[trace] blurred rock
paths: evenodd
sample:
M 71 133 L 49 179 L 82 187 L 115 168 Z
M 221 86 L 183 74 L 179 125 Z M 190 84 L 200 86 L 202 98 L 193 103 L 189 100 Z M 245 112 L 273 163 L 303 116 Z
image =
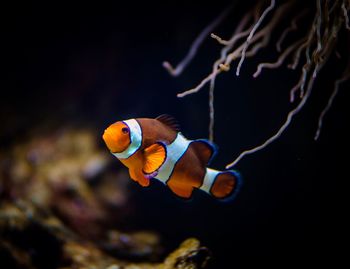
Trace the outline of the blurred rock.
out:
M 109 160 L 113 160 L 106 150 L 100 149 L 97 143 L 99 139 L 94 132 L 85 129 L 77 130 L 67 128 L 54 132 L 33 132 L 33 136 L 28 138 L 26 142 L 19 142 L 12 148 L 0 152 L 0 252 L 1 268 L 95 268 L 113 268 L 200 268 L 204 266 L 209 255 L 205 248 L 200 247 L 199 242 L 194 239 L 187 240 L 161 263 L 155 263 L 163 254 L 159 235 L 155 232 L 145 231 L 123 232 L 116 229 L 121 221 L 125 222 L 125 216 L 133 206 L 128 189 L 129 177 L 126 169 L 118 169 L 118 164 L 109 167 Z
M 182 243 L 179 248 L 172 253 L 161 263 L 132 263 L 124 260 L 120 260 L 108 255 L 100 249 L 95 246 L 93 242 L 85 240 L 66 228 L 60 220 L 53 216 L 51 212 L 41 210 L 32 204 L 25 202 L 20 202 L 16 204 L 5 203 L 0 206 L 0 256 L 4 268 L 76 268 L 106 269 L 125 268 L 129 269 L 150 268 L 168 269 L 175 268 L 181 269 L 194 268 L 204 268 L 209 257 L 209 253 L 207 249 L 200 246 L 198 240 L 191 238 Z M 153 241 L 157 239 L 144 233 L 139 233 L 129 237 L 135 237 L 131 241 L 138 237 L 143 241 Z M 120 237 L 114 232 L 112 236 Z
M 125 233 L 115 230 L 110 230 L 107 235 L 107 240 L 103 244 L 103 248 L 110 253 L 121 258 L 127 259 L 138 260 L 138 261 L 147 259 L 150 260 L 157 260 L 162 250 L 160 246 L 160 239 L 158 235 L 154 233 L 147 231 L 139 231 L 131 233 Z
M 91 131 L 86 129 L 74 130 L 69 128 L 53 132 L 49 132 L 45 135 L 41 133 L 35 135 L 26 142 L 17 143 L 15 147 L 7 152 L 0 154 L 0 186 L 1 196 L 14 200 L 21 199 L 33 202 L 41 207 L 54 210 L 71 228 L 85 236 L 94 238 L 98 236 L 105 230 L 99 223 L 109 223 L 109 216 L 108 207 L 113 207 L 115 216 L 122 215 L 123 206 L 128 200 L 128 192 L 126 183 L 128 174 L 117 174 L 112 178 L 106 171 L 110 157 L 107 152 L 99 149 L 97 142 L 99 138 Z

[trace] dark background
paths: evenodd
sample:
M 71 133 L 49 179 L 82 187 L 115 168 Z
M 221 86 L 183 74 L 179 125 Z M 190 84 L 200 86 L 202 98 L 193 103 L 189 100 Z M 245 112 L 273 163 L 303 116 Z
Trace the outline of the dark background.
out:
M 131 1 L 113 5 L 100 3 L 75 5 L 59 2 L 48 4 L 15 4 L 2 8 L 2 63 L 4 78 L 1 82 L 0 117 L 0 147 L 9 147 L 33 128 L 49 123 L 54 126 L 90 126 L 101 132 L 112 122 L 133 117 L 155 117 L 166 112 L 179 119 L 184 135 L 191 139 L 207 137 L 208 116 L 207 87 L 197 94 L 179 100 L 175 94 L 194 86 L 211 70 L 211 65 L 219 55 L 220 45 L 209 37 L 201 48 L 197 56 L 181 77 L 173 78 L 163 69 L 161 63 L 165 60 L 175 63 L 181 60 L 195 36 L 231 2 L 219 1 L 204 3 L 191 3 L 180 1 L 138 3 Z M 220 203 L 200 192 L 196 192 L 191 202 L 179 200 L 159 182 L 155 182 L 148 189 L 131 182 L 137 210 L 119 228 L 127 230 L 149 229 L 161 232 L 166 251 L 170 251 L 187 237 L 196 237 L 213 252 L 210 268 L 229 268 L 276 267 L 315 266 L 338 263 L 345 257 L 341 245 L 345 243 L 344 217 L 349 212 L 344 210 L 346 196 L 340 192 L 347 180 L 349 133 L 346 129 L 349 122 L 348 110 L 349 84 L 344 84 L 325 120 L 320 141 L 313 140 L 319 114 L 326 104 L 333 88 L 333 80 L 340 75 L 345 62 L 332 57 L 317 79 L 310 100 L 280 139 L 261 152 L 245 157 L 235 168 L 243 174 L 244 184 L 239 196 L 232 203 Z M 278 70 L 265 70 L 257 80 L 251 76 L 260 61 L 277 59 L 273 39 L 269 48 L 264 50 L 255 59 L 246 59 L 238 79 L 234 70 L 217 78 L 215 143 L 221 148 L 212 166 L 221 170 L 241 152 L 262 142 L 277 130 L 293 106 L 289 102 L 289 90 L 298 81 L 299 73 L 282 67 Z M 215 32 L 228 38 L 244 11 L 253 6 L 249 1 L 239 5 Z

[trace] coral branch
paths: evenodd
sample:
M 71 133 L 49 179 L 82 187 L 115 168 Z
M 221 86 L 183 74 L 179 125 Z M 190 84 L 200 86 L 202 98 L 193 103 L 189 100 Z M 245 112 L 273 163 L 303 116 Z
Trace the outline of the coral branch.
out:
M 306 10 L 304 10 L 296 16 L 292 21 L 290 26 L 283 31 L 279 39 L 276 44 L 276 48 L 279 53 L 281 50 L 281 45 L 285 38 L 286 38 L 287 34 L 293 31 L 297 30 L 297 21 L 302 18 L 306 14 Z
M 229 40 L 225 40 L 218 36 L 213 33 L 212 32 L 211 37 L 217 40 L 220 44 L 224 45 L 226 50 L 231 49 L 234 45 L 236 41 L 243 37 L 248 35 L 250 32 L 252 28 L 252 27 L 242 32 L 243 28 L 245 27 L 248 22 L 248 21 L 252 15 L 251 12 L 249 12 L 245 14 L 238 26 L 236 28 L 232 36 Z M 258 8 L 256 8 L 255 16 L 255 18 L 257 13 Z
M 209 99 L 209 140 L 214 142 L 214 129 L 215 119 L 214 98 L 215 80 L 217 72 L 219 66 L 221 71 L 227 71 L 230 69 L 222 63 L 224 62 L 228 52 L 235 45 L 236 41 L 243 37 L 249 33 L 249 29 L 243 32 L 241 32 L 247 23 L 251 16 L 251 14 L 247 13 L 242 20 L 235 30 L 233 35 L 229 41 L 224 41 L 219 37 L 213 34 L 211 35 L 216 37 L 214 38 L 218 40 L 227 45 L 221 50 L 221 55 L 219 59 L 214 63 L 212 71 L 213 75 L 210 80 Z
M 170 74 L 175 77 L 180 75 L 192 60 L 195 56 L 199 48 L 202 44 L 203 42 L 218 24 L 220 24 L 223 20 L 228 14 L 232 8 L 232 6 L 228 8 L 227 8 L 213 21 L 201 32 L 192 44 L 189 51 L 188 52 L 184 59 L 175 67 L 174 67 L 167 61 L 163 61 L 163 66 L 169 73 Z
M 293 62 L 287 66 L 289 68 L 295 70 L 296 68 L 299 63 L 299 61 L 302 50 L 306 48 L 308 44 L 308 40 L 300 46 L 296 51 L 294 55 Z
M 282 4 L 276 1 L 271 0 L 269 5 L 261 14 L 260 9 L 264 2 L 259 0 L 253 12 L 248 12 L 242 19 L 229 40 L 225 40 L 218 35 L 210 34 L 215 39 L 223 46 L 219 58 L 214 62 L 211 72 L 196 87 L 180 93 L 176 96 L 183 97 L 198 92 L 209 82 L 209 137 L 212 141 L 214 137 L 214 92 L 216 79 L 219 74 L 229 71 L 233 62 L 240 59 L 236 69 L 237 77 L 246 58 L 255 56 L 260 49 L 268 45 L 273 34 L 279 30 L 279 26 L 285 23 L 286 14 L 293 13 L 292 22 L 286 29 L 282 30 L 276 45 L 277 50 L 280 54 L 275 62 L 259 64 L 256 71 L 253 75 L 255 77 L 259 76 L 263 68 L 279 68 L 292 53 L 294 58 L 288 67 L 301 73 L 296 85 L 290 89 L 290 102 L 295 102 L 295 94 L 299 91 L 300 100 L 294 109 L 289 112 L 285 121 L 276 132 L 262 144 L 251 149 L 243 151 L 235 160 L 225 167 L 230 169 L 245 156 L 260 151 L 278 139 L 290 125 L 295 115 L 299 113 L 305 105 L 309 98 L 315 81 L 319 72 L 326 63 L 337 44 L 337 39 L 342 30 L 350 29 L 348 15 L 350 7 L 350 2 L 346 0 L 325 1 L 315 0 L 315 7 L 308 10 L 302 8 L 301 12 L 290 7 L 294 5 L 300 8 L 298 1 L 286 1 Z M 335 87 L 326 107 L 320 115 L 315 140 L 319 137 L 324 116 L 330 108 L 341 84 L 350 77 L 349 72 L 335 82 Z M 298 31 L 298 40 L 288 45 L 282 53 L 281 47 L 287 36 L 292 31 Z M 313 21 L 303 20 L 305 27 L 298 28 L 297 24 L 307 12 L 312 13 Z M 269 20 L 265 24 L 265 18 L 275 9 Z M 253 16 L 255 21 L 248 27 L 246 26 Z M 338 51 L 343 48 L 339 45 L 334 55 L 340 55 Z M 241 38 L 245 38 L 242 43 Z
M 236 75 L 239 76 L 241 67 L 244 61 L 246 52 L 253 36 L 258 28 L 262 23 L 267 14 L 275 7 L 275 0 L 271 0 L 270 4 L 265 10 L 251 31 L 245 43 L 242 51 L 242 55 L 239 63 L 236 70 Z
M 214 100 L 214 86 L 210 88 L 209 95 L 209 140 L 213 142 L 214 140 L 214 128 L 215 120 L 214 115 L 215 117 Z
M 273 142 L 276 141 L 287 128 L 290 124 L 294 116 L 302 109 L 306 102 L 311 92 L 311 86 L 310 89 L 304 97 L 297 107 L 289 112 L 286 119 L 284 123 L 274 135 L 273 135 L 260 145 L 248 150 L 243 151 L 235 160 L 227 165 L 226 164 L 226 169 L 230 169 L 231 168 L 235 165 L 245 156 L 259 151 L 263 149 Z
M 314 137 L 314 140 L 318 140 L 320 135 L 323 124 L 323 121 L 324 117 L 328 111 L 329 111 L 333 104 L 335 98 L 338 93 L 340 84 L 350 79 L 350 71 L 349 69 L 347 73 L 343 75 L 343 77 L 335 81 L 334 89 L 330 97 L 326 106 L 322 111 L 319 118 L 318 123 L 318 127 Z
M 350 30 L 349 17 L 347 13 L 348 13 L 348 10 L 345 5 L 345 2 L 343 2 L 341 7 L 343 12 L 343 15 L 345 19 L 345 25 L 346 29 Z
M 318 122 L 318 127 L 315 134 L 314 139 L 314 140 L 318 140 L 322 127 L 323 123 L 323 119 L 324 117 L 331 107 L 336 96 L 339 90 L 339 86 L 340 84 L 345 82 L 346 81 L 350 78 L 350 65 L 348 62 L 348 67 L 341 78 L 335 81 L 335 84 L 334 89 L 330 97 L 326 106 L 321 113 Z M 332 27 L 332 31 L 333 32 L 329 33 L 328 40 L 325 40 L 327 49 L 329 50 L 328 48 L 334 45 L 335 40 L 338 33 L 342 24 L 340 20 L 337 21 L 335 20 Z M 342 9 L 344 4 L 343 2 Z
M 258 50 L 267 45 L 271 35 L 271 33 L 274 28 L 283 14 L 286 10 L 289 5 L 288 3 L 283 5 L 279 8 L 269 24 L 255 34 L 251 40 L 251 44 L 257 41 L 263 37 L 263 41 L 258 43 L 250 50 L 246 53 L 246 57 L 251 57 L 255 55 L 258 51 Z M 216 71 L 211 73 L 206 77 L 194 88 L 188 90 L 176 95 L 181 98 L 186 96 L 197 92 L 201 90 L 211 79 L 224 71 L 228 71 L 230 66 L 231 62 L 241 57 L 242 51 L 246 44 L 242 44 L 228 55 L 225 60 L 224 64 L 219 67 L 222 67 L 216 70 Z
M 272 63 L 262 63 L 258 65 L 257 70 L 253 75 L 255 78 L 260 75 L 261 72 L 263 68 L 271 68 L 269 69 L 280 67 L 284 61 L 287 56 L 294 50 L 295 50 L 297 46 L 301 44 L 305 39 L 304 37 L 303 39 L 296 42 L 287 48 L 280 56 L 276 62 Z
M 315 76 L 310 76 L 308 82 L 307 89 L 305 95 L 302 96 L 302 99 L 295 109 L 291 110 L 288 114 L 286 120 L 279 129 L 276 133 L 269 138 L 263 143 L 251 149 L 243 151 L 234 161 L 226 165 L 226 169 L 230 169 L 235 165 L 245 156 L 250 154 L 255 153 L 265 148 L 272 143 L 277 140 L 288 127 L 291 123 L 294 116 L 299 113 L 304 106 L 310 95 L 313 88 L 313 85 L 315 80 Z M 332 51 L 336 35 L 333 34 L 339 31 L 341 24 L 338 20 L 334 20 L 332 28 L 333 28 L 333 32 L 328 39 L 328 41 L 326 37 L 324 40 L 328 46 L 324 46 L 324 51 L 319 50 L 318 44 L 316 48 L 313 52 L 313 59 L 316 59 L 312 74 L 317 74 L 322 68 L 327 61 Z M 313 62 L 311 61 L 310 54 L 309 49 L 310 51 L 311 42 L 306 50 L 306 55 L 307 61 L 303 69 L 302 82 L 301 89 L 307 80 L 307 75 Z M 314 23 L 312 28 L 316 29 L 317 27 Z M 318 20 L 314 20 L 315 23 Z M 310 40 L 313 38 L 309 38 Z M 321 48 L 322 50 L 322 43 Z
M 302 75 L 301 77 L 296 85 L 291 89 L 290 94 L 290 102 L 293 103 L 295 99 L 295 94 L 298 89 L 300 89 L 301 85 L 302 85 L 303 77 Z
M 316 30 L 317 40 L 317 48 L 316 53 L 317 53 L 322 50 L 321 37 L 321 27 L 322 17 L 321 4 L 321 0 L 317 0 L 317 16 L 316 14 L 317 20 Z
M 249 39 L 249 43 L 247 47 L 247 42 L 246 42 L 237 48 L 236 50 L 229 54 L 226 60 L 225 65 L 229 66 L 232 61 L 238 58 L 254 56 L 258 51 L 261 48 L 265 46 L 268 42 L 270 38 L 272 32 L 274 28 L 290 4 L 286 3 L 279 8 L 274 15 L 272 19 L 263 29 L 259 31 Z M 258 43 L 249 51 L 244 52 L 244 57 L 243 55 L 243 51 L 248 48 L 249 44 L 253 43 L 259 40 L 262 36 L 263 37 L 263 41 L 259 43 Z M 258 24 L 257 22 L 254 27 Z M 253 29 L 252 31 L 249 33 L 252 33 Z
M 304 95 L 304 90 L 305 84 L 307 80 L 307 76 L 311 67 L 312 62 L 311 60 L 310 53 L 310 49 L 312 45 L 312 43 L 314 39 L 313 35 L 316 30 L 316 27 L 314 22 L 311 30 L 311 34 L 309 35 L 308 44 L 305 51 L 306 62 L 303 67 L 302 70 L 301 82 L 300 89 L 300 97 L 301 99 Z M 314 21 L 315 22 L 316 22 L 316 17 Z
M 275 134 L 273 135 L 260 145 L 248 150 L 243 151 L 235 160 L 227 165 L 226 164 L 226 169 L 229 169 L 236 165 L 243 157 L 250 154 L 255 153 L 265 148 L 272 143 L 278 139 L 282 134 L 289 126 L 291 123 L 294 116 L 299 113 L 306 103 L 311 93 L 313 86 L 314 80 L 315 79 L 311 78 L 308 83 L 307 91 L 306 92 L 298 106 L 289 112 L 285 121 Z M 318 68 L 322 68 L 321 64 Z
M 213 73 L 212 73 L 202 80 L 200 84 L 194 88 L 191 89 L 184 92 L 180 93 L 177 94 L 177 97 L 181 98 L 186 96 L 197 92 L 207 83 L 211 80 L 211 78 L 222 72 L 220 68 L 219 70 L 217 70 L 215 74 Z

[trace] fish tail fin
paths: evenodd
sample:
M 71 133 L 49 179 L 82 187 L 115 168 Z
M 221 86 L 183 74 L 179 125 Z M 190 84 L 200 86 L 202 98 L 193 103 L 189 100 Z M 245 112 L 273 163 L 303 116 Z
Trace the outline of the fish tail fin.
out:
M 241 186 L 242 182 L 241 176 L 240 176 L 239 172 L 235 171 L 236 170 L 219 171 L 209 168 L 207 168 L 206 174 L 201 187 L 199 188 L 208 193 L 216 198 L 224 201 L 231 200 L 236 196 Z

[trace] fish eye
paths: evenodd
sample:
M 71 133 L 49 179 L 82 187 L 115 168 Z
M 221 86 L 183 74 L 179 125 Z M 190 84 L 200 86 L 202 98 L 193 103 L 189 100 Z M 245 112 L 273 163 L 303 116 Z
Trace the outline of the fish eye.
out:
M 122 133 L 124 134 L 128 134 L 129 132 L 129 128 L 125 127 L 122 128 Z

